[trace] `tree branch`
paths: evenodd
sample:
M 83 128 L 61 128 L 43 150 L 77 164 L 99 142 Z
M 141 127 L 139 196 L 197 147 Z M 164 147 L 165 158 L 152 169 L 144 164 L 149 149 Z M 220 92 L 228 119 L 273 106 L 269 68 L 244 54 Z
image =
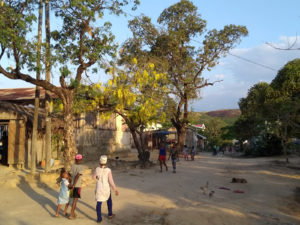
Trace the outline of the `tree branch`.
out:
M 216 80 L 218 81 L 210 82 L 205 81 L 205 83 L 201 85 L 196 86 L 192 88 L 193 90 L 200 89 L 207 86 L 212 86 L 216 83 L 224 81 L 222 80 Z
M 0 67 L 0 73 L 7 77 L 8 78 L 16 80 L 22 80 L 38 86 L 42 87 L 46 90 L 48 90 L 53 93 L 54 93 L 60 97 L 62 97 L 62 92 L 60 88 L 44 80 L 38 80 L 34 78 L 33 79 L 30 75 L 24 74 L 18 71 L 14 70 L 12 71 L 14 72 L 7 72 L 6 69 L 5 71 L 1 65 Z
M 6 48 L 7 47 L 1 46 L 0 60 L 1 60 L 5 52 Z
M 80 81 L 82 77 L 83 72 L 89 67 L 93 65 L 96 61 L 95 60 L 91 60 L 87 63 L 84 63 L 84 62 L 77 68 L 76 79 L 78 81 Z

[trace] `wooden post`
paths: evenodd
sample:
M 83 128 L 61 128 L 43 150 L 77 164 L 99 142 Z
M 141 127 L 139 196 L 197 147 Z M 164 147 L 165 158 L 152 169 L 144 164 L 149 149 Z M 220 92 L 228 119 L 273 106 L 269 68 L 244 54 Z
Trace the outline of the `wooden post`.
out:
M 50 116 L 51 110 L 51 101 L 50 92 L 46 89 L 45 98 L 46 119 L 46 138 L 45 142 L 46 146 L 46 164 L 45 168 L 46 172 L 49 172 L 50 168 L 51 150 L 51 120 Z M 45 80 L 49 82 L 50 82 L 51 62 L 50 41 L 50 35 L 51 37 L 50 30 L 50 7 L 49 0 L 45 0 L 45 19 L 46 39 L 46 57 L 45 61 L 46 69 L 46 73 Z

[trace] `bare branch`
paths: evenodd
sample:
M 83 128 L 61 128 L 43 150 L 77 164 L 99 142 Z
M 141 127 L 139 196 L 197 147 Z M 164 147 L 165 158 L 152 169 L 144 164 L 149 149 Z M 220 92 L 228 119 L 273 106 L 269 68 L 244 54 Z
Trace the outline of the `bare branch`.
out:
M 194 90 L 203 88 L 204 87 L 208 86 L 212 86 L 216 83 L 221 82 L 224 80 L 219 80 L 212 82 L 207 82 L 207 79 L 203 84 L 196 86 L 193 88 Z
M 292 44 L 289 44 L 288 42 L 288 46 L 285 48 L 278 47 L 273 44 L 269 42 L 266 42 L 266 44 L 273 48 L 277 50 L 300 50 L 300 47 L 295 47 L 296 43 L 297 45 L 298 40 L 298 36 L 296 34 L 296 37 Z

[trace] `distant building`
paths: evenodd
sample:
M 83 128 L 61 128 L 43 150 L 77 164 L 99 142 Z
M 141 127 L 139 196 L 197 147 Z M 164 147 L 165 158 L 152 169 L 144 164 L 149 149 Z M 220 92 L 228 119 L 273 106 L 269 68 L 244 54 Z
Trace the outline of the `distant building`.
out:
M 198 124 L 194 125 L 189 125 L 192 127 L 197 129 L 201 129 L 203 131 L 206 129 L 205 124 Z

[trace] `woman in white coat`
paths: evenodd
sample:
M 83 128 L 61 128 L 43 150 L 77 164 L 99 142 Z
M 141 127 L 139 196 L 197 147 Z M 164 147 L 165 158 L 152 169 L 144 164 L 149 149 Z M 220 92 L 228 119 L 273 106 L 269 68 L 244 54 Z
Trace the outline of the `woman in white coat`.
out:
M 118 192 L 114 183 L 112 175 L 111 169 L 107 168 L 106 166 L 107 160 L 107 156 L 103 154 L 100 158 L 100 166 L 96 168 L 95 172 L 93 177 L 97 180 L 95 192 L 95 198 L 97 202 L 96 210 L 97 212 L 97 221 L 98 223 L 102 222 L 102 218 L 101 209 L 102 202 L 107 201 L 108 211 L 108 218 L 111 219 L 116 215 L 112 213 L 112 210 L 111 187 L 117 196 Z

